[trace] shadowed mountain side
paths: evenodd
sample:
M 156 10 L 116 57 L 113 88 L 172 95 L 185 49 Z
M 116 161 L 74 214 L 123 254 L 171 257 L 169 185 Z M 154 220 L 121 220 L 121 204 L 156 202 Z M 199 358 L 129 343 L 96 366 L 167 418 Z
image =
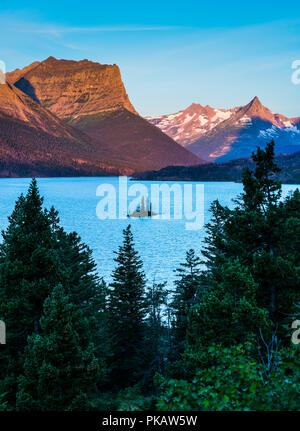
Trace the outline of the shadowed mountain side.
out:
M 272 123 L 258 117 L 251 117 L 251 125 L 245 125 L 229 123 L 229 120 L 221 123 L 209 132 L 203 135 L 201 139 L 190 145 L 187 148 L 205 159 L 220 162 L 224 162 L 250 156 L 256 145 L 254 142 L 258 140 L 260 148 L 265 148 L 266 144 L 273 138 L 276 139 L 276 154 L 291 154 L 300 150 L 300 130 L 295 128 L 294 132 L 292 128 L 287 131 L 284 129 L 275 129 Z
M 102 149 L 108 151 L 118 156 L 121 160 L 136 164 L 138 164 L 138 170 L 150 168 L 154 166 L 158 169 L 168 164 L 177 165 L 191 165 L 205 162 L 179 145 L 172 139 L 167 136 L 159 129 L 133 113 L 125 109 L 117 111 L 104 113 L 102 115 L 88 116 L 83 116 L 70 122 L 75 127 L 81 130 L 90 136 L 94 142 L 101 141 Z
M 49 111 L 44 108 L 32 100 L 33 99 L 14 86 L 8 83 L 0 85 L 0 117 L 4 119 L 10 117 L 17 120 L 24 121 L 27 125 L 37 129 L 39 129 L 54 136 L 72 139 L 82 139 L 83 133 L 74 129 L 63 122 Z
M 129 175 L 133 172 L 131 168 L 120 167 L 120 163 L 107 162 L 104 158 L 96 155 L 86 141 L 73 140 L 55 136 L 38 129 L 31 127 L 24 122 L 16 119 L 0 117 L 0 176 L 5 177 L 30 177 L 35 176 L 39 177 L 66 176 L 94 176 L 117 175 L 122 172 L 125 175 Z
M 41 63 L 38 61 L 35 62 L 29 65 L 22 69 L 18 69 L 18 68 L 11 72 L 7 72 L 6 75 L 6 81 L 12 84 L 16 84 L 14 83 L 20 79 L 20 78 L 24 76 L 24 74 L 28 72 L 39 65 Z

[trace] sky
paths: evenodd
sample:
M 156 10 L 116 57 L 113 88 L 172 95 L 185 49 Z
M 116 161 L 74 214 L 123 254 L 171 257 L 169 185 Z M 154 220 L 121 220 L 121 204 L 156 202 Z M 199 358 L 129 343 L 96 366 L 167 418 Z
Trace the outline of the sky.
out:
M 263 104 L 273 111 L 292 117 L 300 115 L 300 85 L 293 84 L 291 77 L 293 72 L 292 63 L 300 58 L 300 1 L 283 2 L 254 0 L 250 2 L 232 1 L 168 1 L 126 1 L 54 0 L 45 3 L 38 1 L 0 0 L 0 61 L 5 62 L 7 71 L 23 67 L 37 60 L 41 61 L 50 56 L 76 60 L 87 59 L 104 64 L 116 64 L 120 67 L 122 78 L 131 101 L 140 115 L 157 115 L 173 113 L 186 108 L 193 102 L 218 108 L 229 108 L 247 104 L 254 96 L 258 96 Z

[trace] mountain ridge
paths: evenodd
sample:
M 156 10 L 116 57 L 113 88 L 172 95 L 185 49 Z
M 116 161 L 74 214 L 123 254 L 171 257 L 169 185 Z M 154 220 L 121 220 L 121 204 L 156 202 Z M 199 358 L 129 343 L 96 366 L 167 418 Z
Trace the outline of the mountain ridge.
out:
M 194 103 L 184 110 L 177 113 L 158 117 L 146 117 L 150 122 L 160 128 L 179 143 L 205 160 L 221 162 L 242 157 L 249 157 L 257 144 L 263 147 L 271 139 L 276 138 L 278 153 L 292 153 L 300 150 L 300 117 L 290 118 L 280 114 L 274 113 L 263 105 L 256 95 L 248 104 L 230 109 L 218 109 Z

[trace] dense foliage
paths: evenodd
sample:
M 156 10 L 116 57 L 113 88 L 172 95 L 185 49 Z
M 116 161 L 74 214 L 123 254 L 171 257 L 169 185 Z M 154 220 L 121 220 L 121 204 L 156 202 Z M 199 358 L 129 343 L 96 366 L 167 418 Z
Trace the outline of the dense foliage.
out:
M 270 142 L 265 151 L 258 149 L 253 156 L 255 171 L 246 169 L 243 174 L 244 191 L 236 200 L 234 209 L 225 208 L 217 201 L 212 204 L 212 220 L 207 226 L 207 235 L 203 252 L 205 268 L 202 272 L 196 303 L 190 308 L 184 350 L 175 374 L 162 380 L 162 393 L 158 406 L 163 409 L 238 410 L 273 410 L 300 409 L 299 388 L 299 365 L 297 357 L 297 346 L 291 343 L 291 323 L 295 318 L 300 298 L 300 194 L 298 190 L 281 200 L 281 184 L 273 176 L 279 170 L 274 161 L 274 144 Z M 182 371 L 178 376 L 178 368 Z

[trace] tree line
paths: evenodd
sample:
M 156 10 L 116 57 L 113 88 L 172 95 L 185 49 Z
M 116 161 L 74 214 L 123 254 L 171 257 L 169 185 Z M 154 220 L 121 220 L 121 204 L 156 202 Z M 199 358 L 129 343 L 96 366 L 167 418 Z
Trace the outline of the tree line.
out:
M 97 273 L 91 250 L 84 244 L 76 233 L 68 233 L 61 227 L 57 211 L 53 208 L 45 209 L 35 179 L 31 182 L 27 194 L 19 196 L 0 245 L 0 317 L 7 327 L 6 342 L 0 349 L 0 411 L 161 410 L 300 410 L 299 390 L 300 376 L 299 348 L 291 342 L 291 323 L 299 317 L 300 291 L 300 194 L 298 189 L 283 199 L 281 185 L 275 176 L 279 169 L 274 162 L 274 142 L 252 154 L 255 170 L 246 169 L 243 173 L 243 193 L 236 198 L 234 210 L 215 202 L 211 206 L 212 217 L 206 228 L 205 244 L 200 257 L 192 250 L 187 251 L 185 260 L 176 271 L 175 289 L 168 288 L 168 281 L 161 283 L 147 281 L 141 258 L 135 249 L 133 236 L 130 225 L 123 231 L 123 243 L 115 253 L 115 267 L 108 285 Z

